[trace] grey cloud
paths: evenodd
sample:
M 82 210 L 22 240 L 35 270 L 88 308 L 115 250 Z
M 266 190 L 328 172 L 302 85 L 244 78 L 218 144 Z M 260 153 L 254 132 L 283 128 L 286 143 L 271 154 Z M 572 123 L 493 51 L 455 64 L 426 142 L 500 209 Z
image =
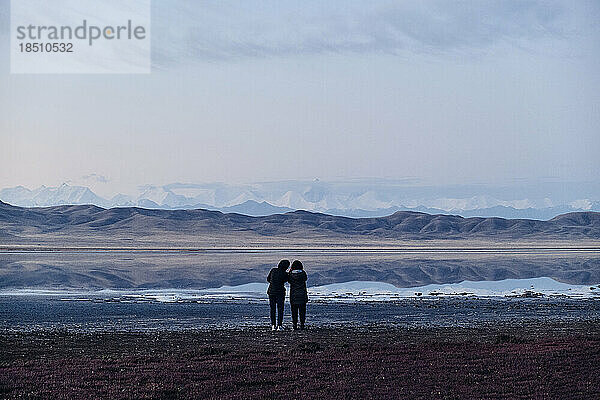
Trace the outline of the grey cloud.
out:
M 7 35 L 10 30 L 10 0 L 0 0 L 0 35 Z
M 452 2 L 444 1 L 404 2 L 390 1 L 358 2 L 354 1 L 308 2 L 278 2 L 259 7 L 256 2 L 228 2 L 193 4 L 187 1 L 170 2 L 168 7 L 159 2 L 153 27 L 156 40 L 154 50 L 155 60 L 159 63 L 188 56 L 201 60 L 211 61 L 278 56 L 332 53 L 436 53 L 467 49 L 479 50 L 503 41 L 535 40 L 540 38 L 564 36 L 570 28 L 563 24 L 564 7 L 560 3 L 530 0 L 526 1 L 468 1 Z
M 210 1 L 173 0 L 153 2 L 153 54 L 155 62 L 159 65 L 187 58 L 210 61 L 279 56 L 333 53 L 385 53 L 389 54 L 450 52 L 465 49 L 480 50 L 503 41 L 535 40 L 546 37 L 562 37 L 574 29 L 563 18 L 570 9 L 565 2 L 532 0 L 514 1 L 414 1 L 403 2 L 387 0 L 370 1 L 334 0 L 325 2 L 313 1 Z M 0 0 L 0 34 L 8 33 L 10 20 L 8 0 Z M 586 8 L 585 3 L 579 3 L 580 8 Z

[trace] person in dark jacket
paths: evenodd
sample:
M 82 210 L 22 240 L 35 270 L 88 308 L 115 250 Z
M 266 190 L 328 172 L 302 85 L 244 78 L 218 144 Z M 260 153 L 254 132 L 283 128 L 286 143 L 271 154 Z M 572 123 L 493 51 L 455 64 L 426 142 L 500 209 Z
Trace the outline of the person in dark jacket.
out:
M 295 260 L 292 264 L 288 275 L 288 279 L 290 286 L 290 299 L 292 314 L 293 326 L 294 330 L 298 329 L 298 313 L 300 317 L 300 329 L 303 330 L 305 326 L 306 310 L 306 305 L 308 301 L 307 286 L 306 288 L 307 275 L 303 268 L 302 264 L 299 260 Z
M 269 297 L 270 309 L 270 317 L 272 326 L 272 330 L 283 330 L 282 326 L 284 310 L 284 303 L 286 291 L 284 284 L 288 281 L 288 277 L 287 270 L 290 265 L 290 260 L 281 260 L 276 268 L 271 269 L 267 277 L 267 281 L 269 282 L 267 293 Z M 277 313 L 277 322 L 276 319 L 276 311 Z

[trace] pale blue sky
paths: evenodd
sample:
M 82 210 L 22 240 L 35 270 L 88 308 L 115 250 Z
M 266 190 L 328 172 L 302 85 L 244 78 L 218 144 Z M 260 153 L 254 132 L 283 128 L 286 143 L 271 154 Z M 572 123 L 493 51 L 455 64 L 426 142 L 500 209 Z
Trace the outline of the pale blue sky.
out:
M 600 169 L 600 2 L 518 1 L 509 2 L 387 1 L 153 1 L 153 72 L 149 75 L 10 75 L 8 53 L 9 1 L 0 0 L 0 79 L 0 187 L 54 185 L 94 173 L 108 178 L 103 192 L 118 192 L 139 184 L 179 182 L 239 182 L 304 178 L 339 179 L 359 177 L 401 178 L 410 177 L 433 183 L 499 183 L 519 179 L 598 180 Z

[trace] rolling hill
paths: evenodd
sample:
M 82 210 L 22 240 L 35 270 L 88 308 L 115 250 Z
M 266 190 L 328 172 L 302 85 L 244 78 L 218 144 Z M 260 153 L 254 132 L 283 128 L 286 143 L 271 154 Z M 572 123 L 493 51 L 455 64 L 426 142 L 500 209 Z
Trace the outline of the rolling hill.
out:
M 467 218 L 449 215 L 434 215 L 416 212 L 399 211 L 387 217 L 369 218 L 352 218 L 302 211 L 298 211 L 259 217 L 252 217 L 240 214 L 203 210 L 162 210 L 131 207 L 106 209 L 90 205 L 61 206 L 42 208 L 25 208 L 13 206 L 0 202 L 0 234 L 16 237 L 37 234 L 58 234 L 79 233 L 93 234 L 123 232 L 130 234 L 143 234 L 149 231 L 192 235 L 235 232 L 245 232 L 264 236 L 297 235 L 304 237 L 329 235 L 353 237 L 358 236 L 409 240 L 426 239 L 533 239 L 537 240 L 560 239 L 566 240 L 583 239 L 600 239 L 600 213 L 592 212 L 571 213 L 558 216 L 548 221 L 475 217 Z
M 130 207 L 106 209 L 91 205 L 78 205 L 41 208 L 23 208 L 0 203 L 0 288 L 204 288 L 264 281 L 267 272 L 280 258 L 301 259 L 309 271 L 309 285 L 316 285 L 360 280 L 386 282 L 402 287 L 439 283 L 516 278 L 550 277 L 562 282 L 577 284 L 597 284 L 600 280 L 600 214 L 592 212 L 564 214 L 547 221 L 521 219 L 473 218 L 400 211 L 386 217 L 372 218 L 352 218 L 300 211 L 258 217 L 204 210 L 161 210 Z

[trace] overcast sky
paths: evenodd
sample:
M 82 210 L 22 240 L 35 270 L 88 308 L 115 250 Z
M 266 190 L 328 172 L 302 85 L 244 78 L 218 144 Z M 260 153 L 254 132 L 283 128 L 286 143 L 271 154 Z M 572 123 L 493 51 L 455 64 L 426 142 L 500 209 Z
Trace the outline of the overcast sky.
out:
M 153 71 L 148 75 L 9 75 L 9 0 L 0 0 L 0 117 L 0 187 L 52 185 L 94 179 L 101 181 L 105 193 L 123 191 L 138 184 L 180 182 L 245 182 L 284 179 L 340 179 L 362 177 L 413 178 L 432 183 L 502 183 L 516 179 L 548 179 L 570 181 L 599 181 L 600 169 L 600 1 L 576 1 L 404 1 L 154 1 L 152 14 Z

